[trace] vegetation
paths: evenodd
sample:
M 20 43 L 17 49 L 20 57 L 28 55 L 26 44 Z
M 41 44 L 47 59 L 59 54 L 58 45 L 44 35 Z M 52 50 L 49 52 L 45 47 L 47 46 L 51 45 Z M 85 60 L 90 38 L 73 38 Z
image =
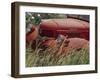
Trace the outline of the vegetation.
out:
M 26 67 L 29 67 L 38 66 L 36 67 L 41 66 L 50 66 L 65 65 L 74 65 L 85 64 L 89 64 L 89 50 L 87 49 L 81 49 L 80 51 L 76 51 L 74 50 L 69 53 L 70 54 L 62 53 L 63 54 L 67 54 L 65 55 L 57 55 L 57 49 L 50 49 L 48 48 L 44 50 L 40 49 L 42 48 L 37 48 L 34 50 L 30 49 L 32 48 L 27 48 L 26 51 Z

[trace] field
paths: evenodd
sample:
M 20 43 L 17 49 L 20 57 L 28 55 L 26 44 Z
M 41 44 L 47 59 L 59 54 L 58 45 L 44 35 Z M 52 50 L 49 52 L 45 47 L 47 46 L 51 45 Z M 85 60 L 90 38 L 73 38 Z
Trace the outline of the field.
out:
M 63 56 L 59 55 L 61 56 L 56 55 L 57 50 L 55 49 L 49 49 L 49 48 L 43 51 L 40 50 L 42 49 L 37 48 L 34 50 L 30 49 L 32 48 L 27 48 L 26 51 L 26 67 L 31 67 L 35 66 L 33 67 L 46 66 L 50 66 L 65 65 L 76 65 L 85 64 L 89 64 L 89 49 L 81 49 L 80 51 L 76 51 L 74 50 L 69 53 L 69 54 Z

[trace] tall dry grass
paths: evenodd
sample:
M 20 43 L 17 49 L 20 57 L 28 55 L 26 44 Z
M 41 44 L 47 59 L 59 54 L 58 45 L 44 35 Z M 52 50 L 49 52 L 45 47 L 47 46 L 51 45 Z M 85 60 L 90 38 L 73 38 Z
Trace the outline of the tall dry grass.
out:
M 73 50 L 66 54 L 67 53 L 62 53 L 67 55 L 56 55 L 58 50 L 58 48 L 48 48 L 44 50 L 43 50 L 37 46 L 35 50 L 34 50 L 29 47 L 26 49 L 26 67 L 32 67 L 47 66 L 56 66 L 60 65 L 58 66 L 63 65 L 76 65 L 89 64 L 89 49 L 82 49 L 78 51 L 77 50 Z

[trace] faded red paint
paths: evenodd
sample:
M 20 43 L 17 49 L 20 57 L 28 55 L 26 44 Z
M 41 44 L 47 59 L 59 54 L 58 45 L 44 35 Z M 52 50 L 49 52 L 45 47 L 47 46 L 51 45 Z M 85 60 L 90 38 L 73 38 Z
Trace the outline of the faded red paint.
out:
M 56 54 L 58 55 L 67 54 L 71 51 L 74 50 L 87 49 L 89 48 L 89 41 L 85 39 L 79 38 L 67 38 L 69 39 L 66 38 L 64 43 L 62 43 L 62 47 L 59 47 L 58 52 Z M 43 42 L 42 45 L 47 47 L 48 48 L 56 48 L 58 44 L 56 40 L 52 38 L 50 39 L 48 39 Z
M 85 21 L 80 20 L 76 19 L 69 18 L 65 19 L 49 19 L 43 20 L 41 24 L 40 25 L 40 35 L 44 36 L 53 37 L 57 37 L 59 34 L 66 35 L 66 34 L 70 37 L 76 37 L 83 38 L 89 40 L 89 23 Z
M 35 40 L 36 40 L 36 39 L 38 36 L 38 31 L 36 27 L 34 25 L 31 29 L 31 31 L 26 34 L 26 42 L 29 43 Z
M 86 49 L 90 48 L 89 47 L 89 41 L 81 38 L 69 38 L 68 37 L 67 42 L 66 41 L 62 50 L 62 54 L 65 53 L 67 53 L 73 50 Z M 67 44 L 66 45 L 66 43 L 67 43 Z
M 42 46 L 52 48 L 57 46 L 57 43 L 55 38 L 49 38 L 43 41 L 42 42 L 41 44 Z

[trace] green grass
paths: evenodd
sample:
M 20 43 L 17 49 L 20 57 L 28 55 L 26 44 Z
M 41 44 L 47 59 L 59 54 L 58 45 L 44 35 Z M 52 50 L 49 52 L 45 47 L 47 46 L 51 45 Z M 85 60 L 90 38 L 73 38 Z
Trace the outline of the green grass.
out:
M 49 49 L 49 48 L 43 51 L 39 48 L 37 48 L 34 50 L 30 49 L 32 48 L 27 48 L 26 51 L 26 67 L 31 67 L 35 66 L 33 67 L 44 66 L 56 66 L 60 65 L 58 66 L 63 65 L 78 65 L 85 64 L 89 64 L 89 49 L 82 49 L 78 51 L 74 51 L 76 50 L 70 51 L 71 52 L 67 55 L 62 55 L 64 56 L 58 55 L 60 56 L 56 55 L 57 53 L 57 49 L 52 48 L 54 49 Z M 66 54 L 65 52 L 64 54 Z

